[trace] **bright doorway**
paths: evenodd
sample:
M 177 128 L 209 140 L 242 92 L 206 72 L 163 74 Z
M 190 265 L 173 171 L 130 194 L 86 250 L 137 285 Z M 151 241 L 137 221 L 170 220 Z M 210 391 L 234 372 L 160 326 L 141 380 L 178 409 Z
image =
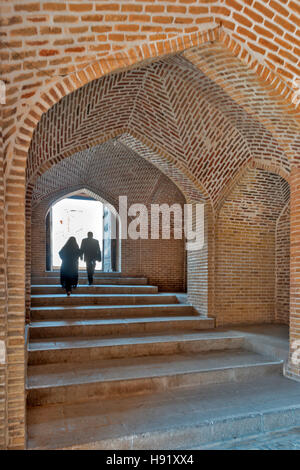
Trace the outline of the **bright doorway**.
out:
M 93 232 L 94 238 L 98 240 L 101 248 L 103 247 L 103 216 L 104 206 L 102 202 L 87 197 L 77 196 L 72 196 L 61 200 L 52 206 L 51 211 L 51 243 L 52 265 L 52 269 L 59 269 L 61 264 L 61 260 L 59 256 L 59 252 L 71 235 L 75 237 L 80 248 L 82 239 L 87 237 L 87 232 Z M 96 264 L 96 270 L 102 270 L 102 261 Z M 79 260 L 79 268 L 85 268 L 85 264 L 83 260 Z

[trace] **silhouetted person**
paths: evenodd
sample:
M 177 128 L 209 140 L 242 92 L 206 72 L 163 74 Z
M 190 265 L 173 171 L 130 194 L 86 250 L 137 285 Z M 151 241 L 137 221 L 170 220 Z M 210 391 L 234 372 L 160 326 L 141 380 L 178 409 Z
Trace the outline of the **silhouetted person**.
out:
M 88 232 L 88 238 L 83 239 L 81 245 L 81 260 L 84 255 L 84 261 L 86 262 L 86 266 L 88 277 L 88 281 L 89 285 L 93 285 L 93 277 L 96 265 L 96 261 L 101 261 L 101 252 L 98 240 L 94 239 L 92 232 Z
M 78 263 L 81 252 L 77 243 L 75 237 L 70 237 L 62 249 L 60 250 L 59 255 L 62 260 L 62 263 L 60 271 L 60 279 L 62 287 L 65 289 L 68 296 L 72 293 L 72 288 L 76 288 L 78 283 Z

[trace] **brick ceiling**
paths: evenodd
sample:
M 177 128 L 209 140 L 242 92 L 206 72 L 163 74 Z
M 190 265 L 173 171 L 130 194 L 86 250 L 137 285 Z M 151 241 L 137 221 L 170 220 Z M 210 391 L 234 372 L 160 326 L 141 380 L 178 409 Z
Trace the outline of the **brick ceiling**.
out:
M 95 188 L 100 195 L 108 202 L 118 208 L 118 195 L 128 195 L 128 204 L 137 203 L 147 204 L 154 202 L 160 187 L 169 187 L 173 194 L 179 193 L 179 189 L 155 166 L 140 156 L 133 150 L 124 145 L 120 139 L 103 143 L 92 148 L 77 153 L 53 166 L 37 179 L 32 195 L 33 207 L 40 202 L 48 199 L 53 194 L 57 194 L 68 188 Z M 178 197 L 184 202 L 183 195 Z
M 157 155 L 157 160 L 163 162 L 165 156 L 176 166 L 180 166 L 199 182 L 214 204 L 218 203 L 224 189 L 238 173 L 242 167 L 252 161 L 264 167 L 273 166 L 288 174 L 290 165 L 286 150 L 276 137 L 280 129 L 286 143 L 295 126 L 293 118 L 286 118 L 275 100 L 267 98 L 258 82 L 242 67 L 226 71 L 227 81 L 233 84 L 230 94 L 220 83 L 221 67 L 215 67 L 214 81 L 210 76 L 209 63 L 212 54 L 196 51 L 186 56 L 177 55 L 134 69 L 110 75 L 92 82 L 64 98 L 43 115 L 36 129 L 31 143 L 27 171 L 28 185 L 33 186 L 36 178 L 53 164 L 68 156 L 104 141 L 118 134 L 130 134 L 148 143 Z M 257 101 L 251 100 L 249 93 L 250 86 L 256 87 Z M 238 104 L 234 96 L 235 88 L 241 90 L 242 104 Z M 264 100 L 263 112 L 259 112 L 256 102 Z M 208 65 L 203 73 L 205 53 Z M 294 140 L 299 137 L 299 133 L 293 133 Z M 130 147 L 131 142 L 123 142 Z

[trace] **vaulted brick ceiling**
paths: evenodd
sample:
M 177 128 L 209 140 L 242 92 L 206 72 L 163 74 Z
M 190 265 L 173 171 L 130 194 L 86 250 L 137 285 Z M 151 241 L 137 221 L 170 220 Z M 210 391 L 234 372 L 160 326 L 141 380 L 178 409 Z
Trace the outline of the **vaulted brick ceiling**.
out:
M 245 172 L 228 197 L 221 210 L 220 219 L 227 217 L 234 225 L 238 222 L 251 225 L 252 229 L 256 226 L 261 227 L 271 227 L 273 223 L 275 230 L 275 224 L 282 210 L 289 200 L 290 194 L 289 185 L 283 178 L 276 174 L 259 169 L 253 168 L 248 168 Z
M 124 145 L 120 139 L 103 143 L 92 148 L 77 153 L 53 166 L 37 179 L 32 195 L 33 207 L 40 202 L 68 188 L 95 188 L 98 194 L 102 196 L 106 201 L 118 208 L 118 195 L 128 195 L 128 203 L 141 203 L 146 204 L 154 202 L 160 187 L 169 187 L 173 194 L 181 193 L 170 180 L 155 166 L 139 155 L 135 151 Z
M 216 54 L 216 60 L 221 60 L 214 74 L 208 67 L 214 54 L 204 53 L 197 51 L 185 56 L 177 55 L 134 69 L 107 76 L 92 82 L 64 98 L 44 114 L 36 129 L 31 144 L 27 170 L 28 185 L 33 186 L 37 177 L 48 168 L 62 159 L 121 133 L 131 134 L 148 142 L 157 154 L 164 154 L 173 164 L 183 168 L 199 181 L 215 205 L 226 186 L 244 165 L 254 160 L 263 166 L 272 165 L 288 174 L 290 165 L 287 150 L 291 150 L 293 145 L 298 145 L 299 133 L 295 132 L 297 125 L 293 117 L 286 117 L 275 99 L 268 98 L 252 75 L 243 68 L 224 69 L 223 77 L 227 74 L 225 84 L 221 83 L 222 73 L 220 63 L 223 56 Z M 280 130 L 287 145 L 284 149 L 277 138 Z M 256 101 L 252 99 L 253 87 L 258 96 Z M 122 143 L 130 147 L 131 143 L 128 139 Z M 236 94 L 239 89 L 242 98 L 238 100 Z M 252 96 L 248 90 L 252 85 Z M 293 135 L 293 142 L 288 138 Z M 258 109 L 260 101 L 262 110 Z M 205 59 L 208 65 L 204 67 Z
M 254 143 L 253 148 L 255 148 L 255 140 L 251 134 L 251 127 L 255 137 L 257 131 L 261 133 L 263 126 L 270 131 L 275 138 L 279 141 L 290 158 L 296 157 L 299 152 L 300 144 L 300 109 L 294 111 L 291 106 L 284 102 L 279 100 L 275 93 L 271 91 L 271 85 L 258 80 L 253 70 L 252 71 L 219 42 L 214 42 L 203 48 L 197 48 L 188 50 L 184 53 L 184 57 L 194 64 L 204 74 L 222 88 L 231 99 L 227 100 L 225 96 L 217 92 L 217 88 L 213 89 L 214 100 L 234 123 L 240 128 L 246 125 L 245 136 Z M 239 105 L 234 107 L 232 101 L 236 101 Z M 256 122 L 261 124 L 255 129 Z M 272 148 L 273 144 L 269 142 Z

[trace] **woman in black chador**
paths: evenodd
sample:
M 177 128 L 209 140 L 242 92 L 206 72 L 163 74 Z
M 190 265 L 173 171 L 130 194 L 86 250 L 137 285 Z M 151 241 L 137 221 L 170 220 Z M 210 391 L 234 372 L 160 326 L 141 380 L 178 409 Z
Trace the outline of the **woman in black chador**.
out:
M 70 237 L 62 249 L 60 250 L 59 255 L 62 260 L 62 263 L 60 271 L 60 279 L 62 287 L 65 289 L 68 296 L 72 293 L 72 288 L 76 288 L 78 283 L 78 262 L 81 252 L 77 243 L 75 237 Z

